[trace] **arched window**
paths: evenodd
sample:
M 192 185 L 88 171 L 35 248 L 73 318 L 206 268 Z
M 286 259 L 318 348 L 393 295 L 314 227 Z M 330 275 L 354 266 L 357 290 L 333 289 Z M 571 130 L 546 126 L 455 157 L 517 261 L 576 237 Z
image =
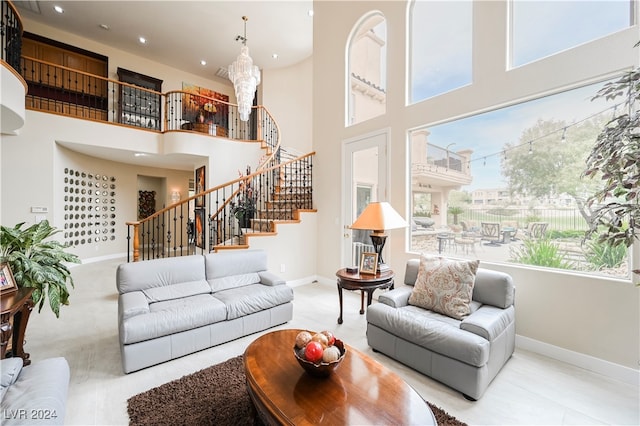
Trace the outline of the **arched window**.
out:
M 410 84 L 409 103 L 415 103 L 472 83 L 472 16 L 473 4 L 472 0 L 456 1 L 423 1 L 415 0 L 409 6 L 409 33 L 410 55 L 409 59 L 410 73 Z
M 364 17 L 355 25 L 347 44 L 348 59 L 347 64 L 347 110 L 346 125 L 349 126 L 386 113 L 386 20 L 380 12 L 373 12 Z

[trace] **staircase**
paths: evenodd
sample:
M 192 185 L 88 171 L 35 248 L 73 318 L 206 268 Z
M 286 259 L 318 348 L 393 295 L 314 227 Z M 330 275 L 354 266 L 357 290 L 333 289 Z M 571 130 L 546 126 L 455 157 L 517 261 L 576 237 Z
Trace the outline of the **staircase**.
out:
M 300 221 L 299 214 L 303 212 L 314 212 L 312 193 L 312 176 L 314 152 L 293 158 L 279 147 L 257 171 L 213 188 L 170 206 L 139 222 L 128 222 L 128 248 L 128 261 L 178 256 L 232 249 L 244 249 L 249 247 L 251 238 L 276 235 L 278 223 L 295 223 Z M 205 208 L 198 210 L 193 223 L 189 220 L 188 202 L 203 196 Z M 238 205 L 253 205 L 250 219 L 244 224 Z

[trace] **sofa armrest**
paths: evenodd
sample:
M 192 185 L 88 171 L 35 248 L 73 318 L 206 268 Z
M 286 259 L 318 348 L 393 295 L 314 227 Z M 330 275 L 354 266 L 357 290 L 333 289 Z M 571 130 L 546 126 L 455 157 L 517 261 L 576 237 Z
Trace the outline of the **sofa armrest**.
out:
M 124 293 L 119 296 L 119 315 L 121 321 L 138 315 L 150 313 L 148 301 L 142 291 L 132 291 L 134 292 Z
M 45 359 L 23 368 L 16 382 L 9 387 L 1 403 L 3 416 L 2 424 L 7 426 L 12 425 L 63 425 L 64 421 L 70 376 L 70 371 L 68 363 L 63 357 Z M 23 413 L 23 416 L 6 416 L 7 413 Z
M 483 305 L 477 310 L 462 321 L 460 324 L 461 329 L 475 334 L 488 340 L 492 341 L 504 331 L 509 325 L 515 321 L 515 312 L 513 306 L 503 309 L 488 305 Z
M 396 288 L 390 291 L 379 295 L 378 298 L 378 302 L 383 303 L 389 306 L 396 308 L 407 306 L 408 304 L 409 297 L 412 291 L 412 287 L 405 286 L 405 287 Z
M 269 271 L 259 271 L 258 274 L 260 278 L 261 283 L 265 285 L 271 286 L 282 285 L 286 284 L 286 281 L 277 275 Z

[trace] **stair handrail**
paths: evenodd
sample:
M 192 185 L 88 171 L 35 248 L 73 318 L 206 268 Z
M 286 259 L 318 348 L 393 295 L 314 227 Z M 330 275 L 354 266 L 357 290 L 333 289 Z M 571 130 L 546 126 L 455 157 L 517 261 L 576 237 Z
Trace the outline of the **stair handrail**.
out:
M 215 186 L 185 199 L 176 202 L 156 212 L 144 219 L 126 222 L 129 232 L 127 240 L 131 240 L 130 230 L 133 226 L 133 262 L 138 261 L 140 257 L 140 229 L 148 229 L 147 233 L 152 233 L 152 226 L 156 220 L 163 223 L 155 226 L 168 227 L 169 238 L 171 238 L 171 222 L 173 219 L 174 250 L 179 247 L 174 243 L 182 229 L 177 227 L 175 223 L 178 219 L 178 213 L 182 222 L 185 212 L 189 214 L 189 203 L 200 197 L 207 197 L 214 193 L 220 191 L 224 194 L 228 188 L 230 196 L 223 196 L 222 205 L 218 206 L 215 211 L 209 214 L 206 218 L 210 223 L 220 220 L 220 216 L 229 211 L 229 205 L 236 197 L 241 190 L 244 182 L 255 180 L 274 172 L 285 170 L 296 162 L 300 163 L 315 155 L 315 151 L 299 157 L 235 179 Z M 159 235 L 159 239 L 146 242 L 152 246 L 164 243 L 164 236 Z M 210 250 L 219 245 L 216 243 L 209 246 Z M 179 249 L 183 251 L 184 245 L 180 244 Z M 208 206 L 213 207 L 212 200 Z M 168 220 L 164 219 L 167 214 Z M 269 191 L 274 189 L 269 187 Z M 128 242 L 128 252 L 130 247 Z

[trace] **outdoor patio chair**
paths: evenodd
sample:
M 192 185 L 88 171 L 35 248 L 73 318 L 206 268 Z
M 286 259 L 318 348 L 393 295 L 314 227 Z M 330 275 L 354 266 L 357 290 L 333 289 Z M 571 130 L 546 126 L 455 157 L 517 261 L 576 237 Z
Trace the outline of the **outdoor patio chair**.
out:
M 490 242 L 484 244 L 490 246 L 499 246 L 498 242 L 502 240 L 502 237 L 500 229 L 500 223 L 494 222 L 481 222 L 481 238 Z
M 532 238 L 537 239 L 544 238 L 548 226 L 548 222 L 532 222 L 531 224 L 530 222 L 529 233 L 529 237 Z

